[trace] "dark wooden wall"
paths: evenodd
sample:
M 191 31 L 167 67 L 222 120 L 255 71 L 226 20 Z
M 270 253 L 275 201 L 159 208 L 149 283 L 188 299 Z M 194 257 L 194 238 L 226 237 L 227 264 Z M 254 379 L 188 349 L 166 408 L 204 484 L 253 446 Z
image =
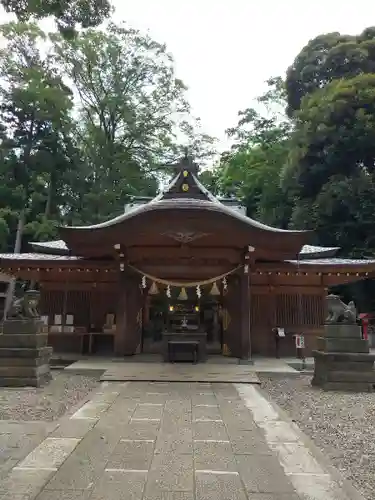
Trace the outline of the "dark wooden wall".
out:
M 280 354 L 293 356 L 295 352 L 293 335 L 301 332 L 305 333 L 306 351 L 308 355 L 315 346 L 315 339 L 321 333 L 325 315 L 325 298 L 326 293 L 323 287 L 315 286 L 308 287 L 296 286 L 265 286 L 253 285 L 251 289 L 250 301 L 251 315 L 251 341 L 253 354 L 257 354 L 271 356 L 275 356 L 275 335 L 272 328 L 279 327 L 285 328 L 286 338 L 280 340 Z M 41 315 L 49 315 L 49 324 L 53 324 L 54 314 L 70 314 L 74 316 L 74 325 L 82 327 L 100 330 L 105 323 L 107 314 L 116 314 L 119 300 L 117 288 L 113 286 L 106 289 L 77 289 L 63 290 L 63 284 L 56 283 L 56 288 L 50 286 L 42 289 L 40 307 Z M 228 330 L 224 332 L 224 341 L 233 355 L 240 356 L 239 320 L 240 316 L 240 298 L 236 292 L 237 285 L 233 292 L 224 297 L 223 306 L 229 310 L 230 320 Z M 131 304 L 127 325 L 135 325 L 139 311 L 135 304 Z M 130 318 L 134 315 L 133 322 Z
M 325 290 L 321 287 L 254 287 L 251 296 L 251 316 L 252 350 L 254 354 L 275 355 L 276 347 L 274 328 L 285 328 L 286 338 L 280 340 L 280 355 L 294 355 L 295 351 L 293 334 L 305 333 L 306 353 L 310 354 L 315 347 L 316 337 L 321 334 L 325 316 Z

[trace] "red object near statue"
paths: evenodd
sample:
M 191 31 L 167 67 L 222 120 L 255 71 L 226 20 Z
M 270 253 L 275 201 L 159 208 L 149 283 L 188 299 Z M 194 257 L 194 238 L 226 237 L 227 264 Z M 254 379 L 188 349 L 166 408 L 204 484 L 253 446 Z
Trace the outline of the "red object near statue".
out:
M 362 330 L 362 335 L 363 339 L 368 340 L 368 327 L 370 319 L 373 318 L 374 315 L 371 313 L 362 313 L 360 314 L 359 315 L 359 319 L 361 320 Z

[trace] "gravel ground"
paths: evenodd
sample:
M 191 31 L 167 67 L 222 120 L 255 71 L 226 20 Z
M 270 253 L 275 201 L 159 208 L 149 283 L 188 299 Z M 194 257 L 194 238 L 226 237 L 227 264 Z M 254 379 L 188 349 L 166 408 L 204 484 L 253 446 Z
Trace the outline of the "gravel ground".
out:
M 34 388 L 16 389 L 0 388 L 0 420 L 7 420 L 30 421 L 34 420 L 47 421 L 52 421 L 58 419 L 87 396 L 89 392 L 98 386 L 97 378 L 92 377 L 69 374 L 53 371 L 52 373 L 53 379 L 48 385 L 42 388 Z
M 375 394 L 361 394 L 330 392 L 324 392 L 310 386 L 311 376 L 286 377 L 266 376 L 259 374 L 261 386 L 278 405 L 286 411 L 289 415 L 300 427 L 329 458 L 335 467 L 341 471 L 345 477 L 351 481 L 367 500 L 374 500 L 375 496 Z

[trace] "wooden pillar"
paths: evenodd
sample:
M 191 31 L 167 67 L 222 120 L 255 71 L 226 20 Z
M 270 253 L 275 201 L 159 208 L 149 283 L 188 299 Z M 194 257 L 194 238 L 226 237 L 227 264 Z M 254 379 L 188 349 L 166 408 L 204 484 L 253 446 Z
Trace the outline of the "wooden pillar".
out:
M 118 296 L 116 312 L 116 327 L 114 343 L 114 351 L 116 356 L 125 356 L 125 351 L 126 341 L 127 313 L 128 300 L 127 285 L 124 273 L 120 273 L 118 283 Z
M 143 294 L 140 285 L 140 276 L 129 268 L 125 266 L 119 271 L 118 290 L 118 298 L 116 320 L 115 354 L 120 356 L 136 354 L 139 350 L 141 346 L 142 334 Z
M 250 267 L 245 263 L 240 279 L 241 295 L 241 341 L 241 359 L 251 359 L 251 305 L 250 282 Z

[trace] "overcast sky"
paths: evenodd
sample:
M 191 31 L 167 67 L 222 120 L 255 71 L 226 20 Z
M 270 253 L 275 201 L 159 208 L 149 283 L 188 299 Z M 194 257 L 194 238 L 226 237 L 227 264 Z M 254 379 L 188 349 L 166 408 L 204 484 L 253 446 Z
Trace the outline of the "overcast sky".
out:
M 375 2 L 368 0 L 317 0 L 311 2 L 302 0 L 113 0 L 116 10 L 115 20 L 125 20 L 134 27 L 149 31 L 154 38 L 167 44 L 168 50 L 173 54 L 176 64 L 177 76 L 182 79 L 189 88 L 189 99 L 195 115 L 201 118 L 204 131 L 225 141 L 225 129 L 235 124 L 238 111 L 251 105 L 253 100 L 265 87 L 264 81 L 271 76 L 282 75 L 303 46 L 312 38 L 319 34 L 334 31 L 351 34 L 359 33 L 366 27 L 375 25 Z M 5 23 L 6 17 L 0 13 L 0 20 Z
M 360 33 L 364 28 L 375 24 L 375 2 L 367 0 L 316 0 L 312 2 L 301 0 L 114 0 L 118 17 L 126 20 L 135 27 L 146 29 L 159 41 L 164 41 L 175 58 L 177 74 L 189 87 L 189 98 L 196 115 L 200 116 L 205 131 L 223 140 L 225 129 L 235 124 L 238 110 L 251 106 L 253 98 L 260 94 L 265 87 L 264 82 L 268 77 L 284 74 L 302 47 L 312 38 L 321 33 L 336 31 L 352 34 Z

